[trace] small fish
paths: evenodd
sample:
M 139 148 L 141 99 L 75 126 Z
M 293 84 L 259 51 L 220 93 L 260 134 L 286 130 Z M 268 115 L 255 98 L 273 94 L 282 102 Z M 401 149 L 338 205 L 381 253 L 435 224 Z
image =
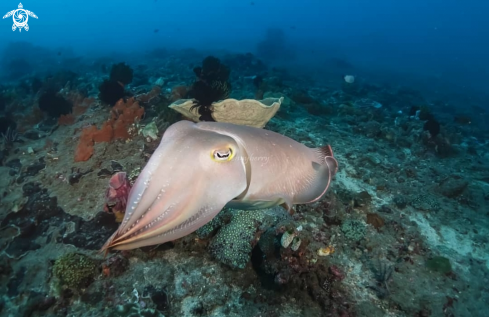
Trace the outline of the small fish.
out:
M 467 125 L 471 124 L 472 121 L 470 117 L 466 116 L 455 116 L 454 119 L 455 122 L 461 125 Z
M 373 108 L 378 109 L 382 108 L 382 104 L 376 101 L 367 98 L 363 98 L 358 100 L 354 103 L 356 107 L 361 108 Z
M 158 33 L 159 31 L 159 29 L 155 29 L 154 32 L 154 33 Z
M 345 75 L 344 78 L 345 82 L 349 84 L 353 84 L 355 81 L 355 76 L 351 75 Z
M 254 2 L 250 2 L 250 6 L 251 4 L 252 6 L 256 4 Z

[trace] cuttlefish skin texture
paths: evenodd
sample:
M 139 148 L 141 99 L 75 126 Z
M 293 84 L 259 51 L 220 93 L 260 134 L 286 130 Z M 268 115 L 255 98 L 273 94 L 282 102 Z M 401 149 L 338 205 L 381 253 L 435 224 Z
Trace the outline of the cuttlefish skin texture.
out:
M 118 229 L 103 246 L 102 250 L 116 249 L 125 250 L 168 242 L 185 236 L 201 227 L 214 218 L 225 205 L 242 209 L 259 209 L 283 204 L 289 208 L 294 204 L 302 204 L 316 201 L 324 195 L 338 166 L 329 146 L 321 148 L 308 148 L 302 144 L 280 134 L 262 129 L 225 123 L 213 122 L 193 123 L 189 121 L 180 121 L 169 127 L 165 132 L 160 144 L 139 176 L 129 195 L 124 219 Z

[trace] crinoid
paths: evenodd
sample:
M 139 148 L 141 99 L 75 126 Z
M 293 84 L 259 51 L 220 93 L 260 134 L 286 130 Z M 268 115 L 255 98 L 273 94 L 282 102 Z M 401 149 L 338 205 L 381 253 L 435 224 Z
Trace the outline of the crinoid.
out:
M 197 109 L 200 115 L 200 121 L 215 121 L 211 115 L 211 103 L 228 98 L 231 90 L 231 85 L 229 81 L 230 69 L 221 63 L 219 59 L 212 56 L 207 56 L 202 63 L 202 67 L 195 67 L 194 69 L 197 79 L 192 86 L 189 92 L 189 96 L 196 100 L 194 105 L 193 105 L 191 110 Z
M 390 291 L 388 287 L 388 284 L 392 276 L 392 273 L 394 269 L 392 265 L 385 261 L 381 261 L 380 258 L 377 261 L 377 265 L 373 265 L 371 262 L 370 269 L 373 274 L 376 283 L 368 286 L 367 287 L 372 289 L 376 292 L 378 297 L 382 299 L 390 295 Z
M 13 128 L 9 126 L 6 132 L 2 134 L 5 148 L 7 148 L 13 145 L 13 143 L 17 141 L 19 138 L 19 133 Z

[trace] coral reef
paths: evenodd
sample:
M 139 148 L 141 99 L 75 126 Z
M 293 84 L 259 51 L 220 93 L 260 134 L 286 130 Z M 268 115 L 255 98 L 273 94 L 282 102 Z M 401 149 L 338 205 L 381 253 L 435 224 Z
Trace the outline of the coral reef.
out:
M 344 221 L 341 227 L 341 231 L 342 231 L 346 238 L 354 241 L 358 241 L 365 237 L 366 231 L 366 229 L 365 224 L 361 221 L 353 219 L 349 219 L 349 220 Z
M 195 67 L 194 72 L 197 77 L 197 79 L 192 85 L 188 93 L 188 97 L 195 99 L 196 103 L 194 106 L 200 114 L 199 121 L 214 121 L 211 115 L 210 107 L 213 102 L 225 99 L 228 97 L 231 90 L 231 85 L 229 81 L 230 69 L 226 66 L 222 64 L 218 58 L 211 56 L 207 56 L 202 63 L 202 67 Z
M 126 208 L 128 196 L 131 188 L 129 181 L 125 172 L 116 172 L 111 178 L 109 182 L 109 186 L 106 192 L 106 202 L 104 206 L 104 211 L 109 213 L 114 214 L 117 222 L 121 222 L 124 216 Z
M 0 134 L 3 138 L 0 153 L 0 249 L 0 315 L 13 316 L 320 316 L 487 316 L 488 245 L 489 157 L 486 101 L 479 95 L 454 96 L 433 87 L 431 81 L 418 87 L 363 71 L 345 57 L 324 60 L 333 67 L 325 73 L 318 64 L 313 71 L 267 65 L 266 59 L 281 62 L 292 59 L 285 31 L 271 32 L 257 55 L 164 49 L 138 55 L 126 56 L 127 65 L 109 57 L 93 58 L 40 48 L 24 42 L 7 44 L 0 61 L 5 80 L 0 87 Z M 290 137 L 312 148 L 332 143 L 340 167 L 325 198 L 315 203 L 295 206 L 293 216 L 280 208 L 257 211 L 226 210 L 192 235 L 162 245 L 108 254 L 106 258 L 97 252 L 119 225 L 128 192 L 169 125 L 182 117 L 168 106 L 176 100 L 197 97 L 193 104 L 207 104 L 207 110 L 227 94 L 232 100 L 282 98 L 280 109 L 267 123 L 266 128 Z M 345 72 L 356 75 L 352 84 L 344 80 Z M 201 60 L 210 53 L 216 57 Z
M 80 138 L 75 154 L 75 162 L 87 161 L 94 154 L 94 143 L 107 142 L 120 139 L 125 140 L 131 137 L 131 133 L 130 129 L 133 124 L 142 118 L 144 112 L 144 108 L 139 106 L 138 102 L 133 98 L 126 101 L 120 99 L 111 110 L 111 117 L 102 125 L 100 129 L 92 125 L 83 129 Z
M 441 256 L 435 256 L 427 261 L 426 265 L 430 270 L 444 274 L 451 273 L 452 269 L 449 259 Z
M 114 65 L 113 65 L 110 72 L 110 81 L 117 82 L 118 82 L 125 86 L 126 85 L 132 82 L 133 78 L 133 71 L 129 66 L 124 63 L 119 63 Z
M 220 229 L 209 245 L 209 252 L 219 261 L 234 268 L 243 268 L 249 263 L 251 256 L 251 252 L 258 239 L 257 233 L 260 231 L 260 227 L 264 226 L 264 222 L 267 222 L 269 228 L 273 223 L 273 211 L 266 212 L 258 211 L 238 211 L 233 214 L 228 225 Z
M 125 96 L 124 86 L 116 81 L 104 80 L 99 87 L 99 99 L 105 103 L 109 105 L 114 106 L 119 100 Z
M 53 275 L 60 280 L 61 285 L 74 290 L 78 290 L 81 288 L 85 288 L 91 283 L 92 283 L 97 273 L 98 266 L 96 262 L 83 254 L 69 253 L 56 260 L 53 266 Z
M 57 94 L 55 91 L 50 90 L 43 93 L 40 97 L 38 102 L 40 111 L 41 110 L 50 116 L 58 118 L 62 115 L 66 115 L 72 112 L 73 105 L 63 97 Z

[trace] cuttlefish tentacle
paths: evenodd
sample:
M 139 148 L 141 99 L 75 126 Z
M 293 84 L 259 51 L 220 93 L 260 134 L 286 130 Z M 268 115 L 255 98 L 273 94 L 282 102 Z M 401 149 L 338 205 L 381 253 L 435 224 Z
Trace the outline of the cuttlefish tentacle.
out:
M 210 122 L 194 123 L 187 121 L 181 121 L 168 128 L 165 133 L 160 144 L 139 176 L 129 195 L 125 216 L 119 228 L 104 245 L 102 250 L 116 249 L 123 250 L 162 243 L 180 238 L 191 233 L 206 224 L 226 205 L 243 209 L 258 209 L 278 205 L 283 205 L 291 209 L 293 204 L 314 202 L 321 198 L 329 187 L 332 178 L 337 171 L 338 165 L 329 146 L 317 149 L 311 149 L 287 137 L 267 130 L 224 123 Z

